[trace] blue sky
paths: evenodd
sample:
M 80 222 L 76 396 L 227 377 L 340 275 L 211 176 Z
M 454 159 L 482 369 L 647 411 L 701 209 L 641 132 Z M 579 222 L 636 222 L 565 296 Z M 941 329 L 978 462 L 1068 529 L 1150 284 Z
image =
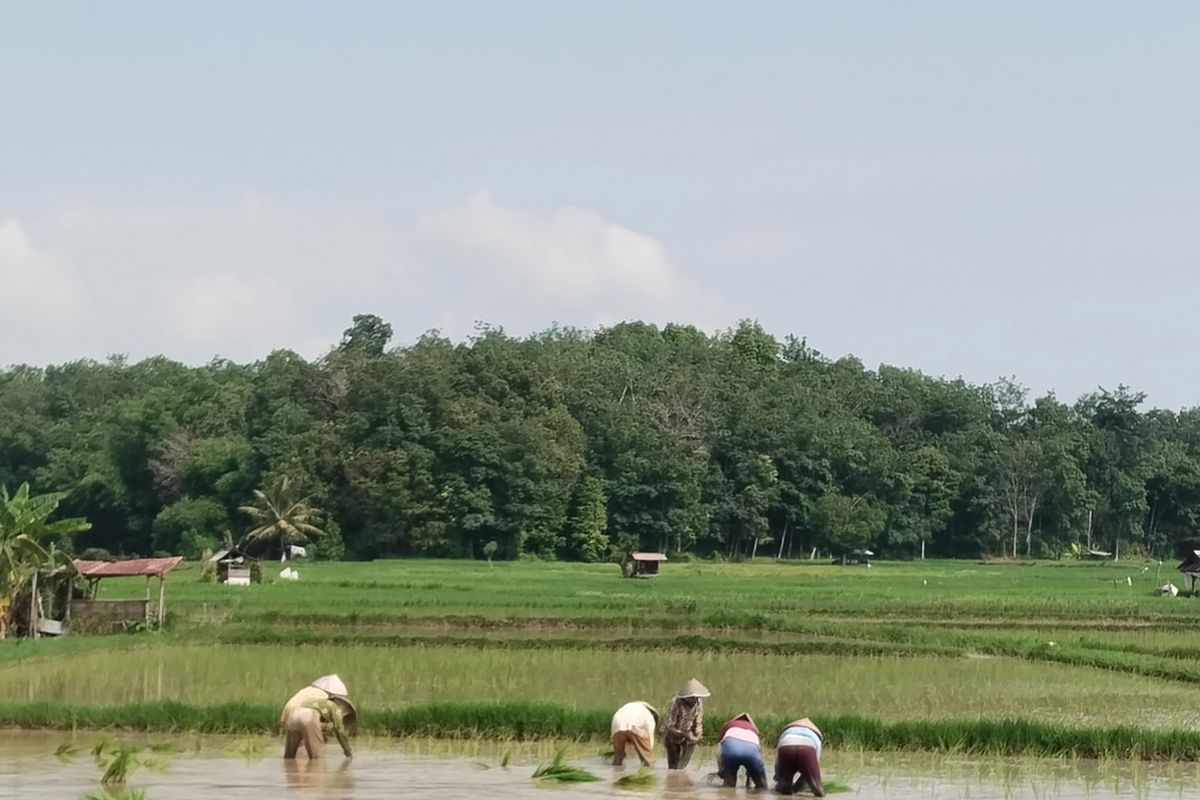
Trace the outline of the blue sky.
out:
M 482 319 L 520 335 L 556 322 L 588 328 L 630 318 L 685 321 L 713 331 L 753 317 L 777 335 L 800 334 L 822 351 L 984 382 L 1008 375 L 1066 398 L 1124 381 L 1168 408 L 1200 404 L 1194 299 L 1200 296 L 1200 5 L 1184 3 L 703 3 L 699 2 L 181 3 L 0 3 L 0 363 L 160 353 L 196 363 L 217 355 L 248 361 L 280 346 L 316 356 L 335 341 L 353 313 L 374 312 L 391 321 L 402 343 L 433 327 L 460 338 Z

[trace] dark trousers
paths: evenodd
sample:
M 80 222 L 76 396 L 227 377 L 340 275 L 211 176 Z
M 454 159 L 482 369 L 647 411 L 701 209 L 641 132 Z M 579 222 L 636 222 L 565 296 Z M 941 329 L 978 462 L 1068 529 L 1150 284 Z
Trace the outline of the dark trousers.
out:
M 677 740 L 670 738 L 666 738 L 665 745 L 669 769 L 676 770 L 685 769 L 689 764 L 695 748 L 695 744 L 686 740 Z
M 778 793 L 789 795 L 801 790 L 807 781 L 814 795 L 818 797 L 824 796 L 817 751 L 814 747 L 793 745 L 779 748 L 776 754 L 774 779 Z

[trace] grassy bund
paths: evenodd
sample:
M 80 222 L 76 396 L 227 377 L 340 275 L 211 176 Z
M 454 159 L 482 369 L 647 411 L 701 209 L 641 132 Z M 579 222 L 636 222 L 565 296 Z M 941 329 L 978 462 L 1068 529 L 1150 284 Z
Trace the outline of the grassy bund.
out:
M 870 569 L 806 563 L 670 563 L 656 580 L 624 581 L 607 565 L 395 561 L 301 566 L 301 581 L 241 588 L 199 583 L 195 565 L 167 581 L 171 628 L 165 633 L 0 643 L 0 725 L 55 728 L 121 728 L 175 732 L 270 732 L 283 699 L 318 673 L 337 671 L 348 682 L 363 711 L 362 728 L 370 734 L 513 740 L 605 738 L 612 708 L 637 696 L 665 707 L 680 681 L 694 673 L 713 690 L 707 722 L 715 729 L 724 717 L 748 709 L 769 737 L 788 719 L 810 715 L 824 727 L 831 746 L 985 754 L 1196 760 L 1200 755 L 1200 732 L 1193 732 L 1192 712 L 1200 699 L 1200 599 L 1156 597 L 1153 587 L 1175 577 L 1170 567 L 1141 563 L 992 565 L 965 562 L 879 563 Z M 137 595 L 144 588 L 135 583 L 105 586 L 106 596 Z

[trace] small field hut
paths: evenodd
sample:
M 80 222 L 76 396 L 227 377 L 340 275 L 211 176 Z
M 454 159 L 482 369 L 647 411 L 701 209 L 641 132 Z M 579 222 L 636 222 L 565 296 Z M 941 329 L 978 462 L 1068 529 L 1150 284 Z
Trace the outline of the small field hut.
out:
M 857 548 L 844 553 L 838 558 L 834 559 L 832 563 L 836 565 L 865 565 L 870 566 L 870 559 L 875 555 L 873 551 L 863 548 Z
M 80 576 L 86 580 L 88 587 L 87 596 L 83 598 L 69 597 L 67 606 L 69 627 L 85 627 L 91 632 L 106 632 L 110 629 L 118 629 L 124 624 L 142 621 L 148 624 L 155 620 L 160 629 L 165 619 L 165 576 L 182 562 L 181 556 L 120 561 L 99 561 L 75 560 L 74 565 Z M 145 577 L 145 599 L 97 599 L 100 581 L 107 578 L 130 578 Z M 158 577 L 158 603 L 153 616 L 151 612 L 151 580 Z
M 642 577 L 651 577 L 659 574 L 660 566 L 661 563 L 667 561 L 667 555 L 660 553 L 632 553 L 632 567 L 630 576 L 635 578 Z
M 1193 550 L 1178 567 L 1178 571 L 1191 579 L 1191 589 L 1194 594 L 1195 591 L 1197 578 L 1200 578 L 1200 550 Z
M 234 547 L 218 551 L 211 558 L 209 562 L 215 566 L 218 583 L 236 586 L 249 586 L 251 582 L 251 568 L 254 560 L 239 549 Z

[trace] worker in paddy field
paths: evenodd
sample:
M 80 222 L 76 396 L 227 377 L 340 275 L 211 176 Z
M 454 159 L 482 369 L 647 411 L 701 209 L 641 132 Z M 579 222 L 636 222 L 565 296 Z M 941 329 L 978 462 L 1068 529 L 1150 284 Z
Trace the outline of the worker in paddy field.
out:
M 689 763 L 695 748 L 703 733 L 703 698 L 710 697 L 710 693 L 696 678 L 690 678 L 671 702 L 666 725 L 665 740 L 669 769 L 685 769 Z
M 625 758 L 627 745 L 633 745 L 643 765 L 652 766 L 654 759 L 653 752 L 655 729 L 660 716 L 654 707 L 644 701 L 633 701 L 624 705 L 614 714 L 611 724 L 611 739 L 613 750 L 613 766 L 621 766 Z
M 284 759 L 294 759 L 302 744 L 310 760 L 320 758 L 323 753 L 326 736 L 331 732 L 336 736 L 345 756 L 352 757 L 352 752 L 349 744 L 348 731 L 356 723 L 357 711 L 348 698 L 348 691 L 344 683 L 335 675 L 327 675 L 320 678 L 294 695 L 285 705 L 281 715 L 281 723 L 286 737 Z
M 806 782 L 816 797 L 824 797 L 819 762 L 822 750 L 823 736 L 818 727 L 807 717 L 790 722 L 784 729 L 778 741 L 775 764 L 774 777 L 776 791 L 782 794 L 789 795 L 802 790 Z
M 745 766 L 748 778 L 759 790 L 766 787 L 765 767 L 761 756 L 759 732 L 754 722 L 747 713 L 743 713 L 725 723 L 720 732 L 718 739 L 718 774 L 726 786 L 732 787 L 736 786 L 739 770 Z

